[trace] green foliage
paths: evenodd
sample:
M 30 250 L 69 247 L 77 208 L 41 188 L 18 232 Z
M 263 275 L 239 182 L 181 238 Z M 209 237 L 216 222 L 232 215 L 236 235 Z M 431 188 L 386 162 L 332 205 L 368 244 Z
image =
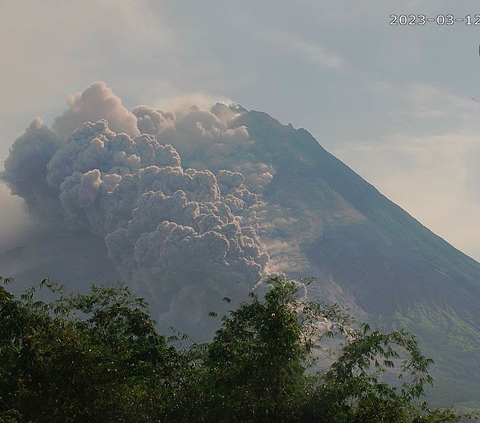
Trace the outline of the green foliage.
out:
M 302 324 L 299 319 L 300 302 L 295 299 L 296 286 L 291 282 L 282 283 L 277 280 L 273 280 L 274 288 L 267 293 L 263 303 L 253 293 L 251 303 L 241 305 L 223 320 L 222 326 L 208 347 L 204 365 L 210 370 L 208 383 L 210 400 L 207 408 L 210 413 L 209 419 L 216 417 L 222 421 L 279 421 L 279 416 L 293 418 L 304 394 L 312 388 L 309 378 L 304 377 L 305 366 L 311 358 L 310 354 L 314 344 L 313 340 L 314 330 L 307 323 L 309 318 L 306 314 Z
M 110 288 L 92 287 L 92 294 L 63 297 L 61 289 L 45 279 L 40 285 L 60 294 L 60 298 L 49 304 L 33 300 L 36 287 L 32 287 L 19 301 L 0 286 L 0 381 L 1 387 L 0 410 L 16 410 L 20 415 L 17 421 L 56 422 L 155 421 L 152 404 L 158 400 L 166 388 L 164 382 L 169 379 L 171 371 L 169 364 L 176 358 L 176 353 L 155 330 L 154 324 L 146 312 L 143 300 L 135 298 L 126 287 Z
M 0 286 L 0 423 L 43 422 L 377 422 L 454 422 L 461 417 L 451 410 L 429 410 L 426 404 L 416 403 L 431 380 L 427 369 L 432 362 L 421 354 L 414 337 L 403 331 L 384 334 L 365 325 L 355 330 L 352 319 L 337 306 L 298 299 L 298 282 L 276 279 L 269 280 L 271 288 L 262 300 L 253 293 L 249 302 L 241 304 L 222 319 L 221 326 L 210 343 L 196 345 L 186 336 L 175 331 L 168 339 L 158 334 L 148 312 L 146 303 L 133 295 L 127 287 L 93 287 L 89 295 L 65 295 L 62 288 L 47 280 L 29 290 L 18 300 L 4 288 Z M 341 339 L 333 362 L 327 371 L 314 373 L 316 359 L 326 339 L 335 336 Z M 34 300 L 37 288 L 46 288 L 57 294 L 57 299 L 48 303 Z M 388 383 L 385 376 L 390 370 L 400 379 L 400 383 Z

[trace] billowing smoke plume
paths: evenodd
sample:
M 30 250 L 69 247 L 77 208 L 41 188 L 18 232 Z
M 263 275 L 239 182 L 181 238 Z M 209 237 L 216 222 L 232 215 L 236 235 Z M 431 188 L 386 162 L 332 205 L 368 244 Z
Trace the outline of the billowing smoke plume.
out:
M 159 142 L 172 144 L 182 157 L 185 165 L 198 169 L 209 169 L 215 172 L 223 168 L 243 173 L 250 189 L 260 194 L 271 181 L 275 172 L 274 168 L 264 163 L 257 163 L 249 152 L 249 147 L 255 142 L 249 138 L 248 129 L 244 126 L 232 127 L 231 122 L 246 110 L 239 106 L 228 107 L 218 103 L 210 109 L 202 109 L 195 104 L 184 110 L 180 110 L 175 113 L 155 110 L 145 106 L 136 107 L 133 111 L 138 120 L 138 127 L 142 132 L 154 135 Z
M 95 82 L 82 93 L 77 93 L 68 98 L 68 102 L 69 108 L 60 116 L 56 118 L 53 124 L 53 130 L 60 136 L 64 138 L 68 137 L 78 128 L 87 121 L 94 122 L 102 118 L 107 120 L 111 129 L 117 132 L 127 133 L 132 136 L 138 135 L 137 121 L 134 115 L 129 112 L 126 108 L 122 106 L 121 101 L 103 82 Z
M 57 193 L 47 182 L 46 178 L 47 172 L 47 165 L 61 144 L 59 136 L 50 131 L 41 119 L 35 118 L 28 128 L 14 143 L 10 150 L 10 154 L 5 161 L 5 170 L 2 175 L 2 180 L 6 182 L 12 194 L 22 197 L 29 212 L 42 214 L 44 217 L 53 216 L 56 212 L 55 204 L 59 205 Z
M 103 83 L 97 82 L 69 100 L 69 109 L 55 120 L 51 131 L 37 118 L 14 143 L 1 176 L 13 193 L 24 198 L 29 211 L 44 218 L 61 216 L 67 226 L 81 226 L 104 239 L 110 259 L 125 280 L 132 283 L 148 295 L 158 313 L 160 321 L 187 329 L 191 323 L 201 326 L 209 309 L 215 309 L 223 296 L 242 298 L 265 274 L 269 255 L 261 251 L 256 211 L 262 207 L 261 194 L 276 172 L 270 165 L 253 161 L 247 150 L 253 143 L 245 126 L 235 127 L 231 124 L 245 109 L 218 104 L 209 109 L 203 109 L 195 105 L 173 112 L 164 112 L 143 106 L 136 107 L 131 114 Z

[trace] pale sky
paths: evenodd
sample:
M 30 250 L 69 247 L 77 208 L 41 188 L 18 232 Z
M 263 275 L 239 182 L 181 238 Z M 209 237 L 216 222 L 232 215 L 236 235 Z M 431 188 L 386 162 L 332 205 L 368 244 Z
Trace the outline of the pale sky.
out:
M 480 72 L 480 27 L 458 22 L 450 26 L 429 22 L 423 26 L 390 26 L 390 14 L 422 14 L 429 18 L 450 14 L 460 18 L 480 13 L 478 0 L 447 1 L 339 0 L 186 1 L 136 0 L 1 0 L 0 8 L 0 160 L 4 159 L 13 140 L 39 115 L 48 125 L 64 109 L 67 95 L 83 90 L 95 80 L 104 80 L 130 109 L 139 104 L 166 108 L 174 97 L 202 96 L 215 101 L 234 101 L 250 109 L 264 111 L 283 123 L 305 128 L 326 148 L 429 228 L 469 255 L 480 261 L 480 136 L 480 86 L 476 83 Z M 2 209 L 13 215 L 18 203 L 12 201 L 1 189 Z

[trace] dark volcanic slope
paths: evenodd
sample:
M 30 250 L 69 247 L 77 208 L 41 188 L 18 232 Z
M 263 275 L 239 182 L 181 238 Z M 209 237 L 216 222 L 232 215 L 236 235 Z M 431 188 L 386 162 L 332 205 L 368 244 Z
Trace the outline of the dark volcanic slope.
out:
M 431 232 L 329 153 L 305 130 L 282 125 L 265 113 L 248 112 L 241 108 L 232 108 L 235 113 L 241 113 L 230 125 L 234 127 L 246 125 L 250 139 L 230 144 L 222 156 L 216 157 L 213 147 L 186 154 L 183 164 L 190 167 L 200 163 L 202 169 L 219 165 L 235 170 L 237 165 L 259 165 L 268 180 L 272 166 L 276 171 L 262 198 L 267 203 L 258 202 L 253 210 L 263 224 L 259 229 L 263 244 L 272 257 L 267 264 L 271 270 L 288 272 L 291 277 L 315 276 L 318 282 L 308 287 L 311 297 L 338 302 L 351 308 L 356 317 L 388 329 L 403 327 L 419 336 L 425 353 L 437 361 L 434 373 L 437 382 L 436 399 L 440 403 L 480 404 L 480 265 Z M 14 239 L 0 239 L 0 276 L 16 276 L 21 285 L 41 280 L 47 276 L 58 279 L 72 290 L 85 290 L 91 282 L 108 283 L 116 281 L 119 277 L 112 263 L 108 260 L 107 249 L 102 239 L 85 231 L 65 232 L 59 228 L 41 228 L 32 223 Z M 32 186 L 39 181 L 42 194 L 46 171 L 24 183 L 25 172 L 22 166 L 39 154 L 27 155 L 28 160 L 10 163 L 10 178 L 29 194 Z M 184 135 L 196 143 L 198 134 L 184 127 L 178 132 L 180 149 Z M 179 301 L 173 308 L 175 318 L 185 315 L 185 305 Z M 225 106 L 214 106 L 219 114 L 230 113 Z M 35 121 L 29 132 L 48 129 L 36 128 L 39 122 Z M 54 142 L 48 136 L 47 148 L 51 149 Z M 149 276 L 152 269 L 141 264 Z M 129 247 L 121 254 L 133 254 Z M 99 122 L 103 132 L 105 123 Z M 172 264 L 165 261 L 166 269 Z M 170 139 L 175 144 L 176 136 Z
M 279 169 L 267 191 L 267 201 L 289 208 L 294 216 L 311 223 L 306 225 L 301 248 L 312 268 L 319 269 L 355 298 L 357 305 L 367 312 L 373 322 L 388 327 L 405 328 L 419 335 L 427 353 L 436 359 L 437 385 L 446 390 L 455 389 L 457 396 L 446 398 L 447 402 L 480 400 L 477 386 L 480 382 L 480 264 L 467 256 L 430 231 L 402 209 L 390 201 L 371 185 L 320 146 L 316 140 L 305 130 L 282 125 L 264 113 L 253 112 L 240 116 L 235 125 L 247 125 L 251 138 L 256 140 L 255 153 L 258 158 Z M 437 391 L 437 399 L 441 400 L 442 391 Z

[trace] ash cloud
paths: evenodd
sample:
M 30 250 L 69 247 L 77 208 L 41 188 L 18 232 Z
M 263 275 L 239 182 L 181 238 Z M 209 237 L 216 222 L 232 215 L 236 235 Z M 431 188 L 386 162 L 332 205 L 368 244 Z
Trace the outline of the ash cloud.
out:
M 151 134 L 162 144 L 169 143 L 179 152 L 185 165 L 197 169 L 209 169 L 214 172 L 223 169 L 239 172 L 245 176 L 249 189 L 260 194 L 273 178 L 275 171 L 273 167 L 265 163 L 257 162 L 254 157 L 249 151 L 249 147 L 256 142 L 249 138 L 248 129 L 244 126 L 234 127 L 234 120 L 246 110 L 240 106 L 228 106 L 218 103 L 209 109 L 195 105 L 185 106 L 173 112 L 165 112 L 144 106 L 140 106 L 133 109 L 133 114 L 137 117 L 139 129 L 143 132 Z
M 17 195 L 24 199 L 27 210 L 32 214 L 38 214 L 45 218 L 54 215 L 58 202 L 57 191 L 49 185 L 46 179 L 47 171 L 47 165 L 60 145 L 60 138 L 48 128 L 41 119 L 35 118 L 23 134 L 15 141 L 10 149 L 10 153 L 4 164 L 5 169 L 0 175 L 1 180 L 6 183 L 12 195 Z
M 95 122 L 101 119 L 106 119 L 109 123 L 110 128 L 117 132 L 123 132 L 133 136 L 138 135 L 137 121 L 136 117 L 123 106 L 120 99 L 108 88 L 104 82 L 98 81 L 88 87 L 84 92 L 71 95 L 67 100 L 69 107 L 63 114 L 55 119 L 52 128 L 55 132 L 62 137 L 68 137 L 78 128 L 84 123 L 88 121 Z
M 82 227 L 104 240 L 110 259 L 123 279 L 138 288 L 151 302 L 162 327 L 170 325 L 189 331 L 203 332 L 208 326 L 205 317 L 210 310 L 217 308 L 222 297 L 227 296 L 242 300 L 248 291 L 266 276 L 269 257 L 262 249 L 258 231 L 260 227 L 257 213 L 264 205 L 260 198 L 276 170 L 267 164 L 255 162 L 248 151 L 253 142 L 246 127 L 231 125 L 235 118 L 246 111 L 242 107 L 217 104 L 209 109 L 194 105 L 167 113 L 140 105 L 130 113 L 104 83 L 97 82 L 69 99 L 69 108 L 53 122 L 51 131 L 40 119 L 35 119 L 26 131 L 13 144 L 1 178 L 9 187 L 12 193 L 23 198 L 29 211 L 44 220 L 61 218 L 65 227 Z

